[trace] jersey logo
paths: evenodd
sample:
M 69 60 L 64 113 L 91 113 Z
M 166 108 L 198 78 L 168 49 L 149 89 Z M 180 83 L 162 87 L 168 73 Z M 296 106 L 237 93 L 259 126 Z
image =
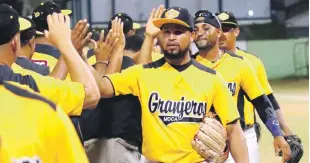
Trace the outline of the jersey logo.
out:
M 193 100 L 189 101 L 186 101 L 184 96 L 183 98 L 183 95 L 179 101 L 164 100 L 162 99 L 161 98 L 157 92 L 154 92 L 150 94 L 148 104 L 149 110 L 152 114 L 153 113 L 157 112 L 159 117 L 165 125 L 169 125 L 169 124 L 177 122 L 202 122 L 202 118 L 205 116 L 206 110 L 206 106 L 207 106 L 206 102 L 198 102 Z
M 232 94 L 232 96 L 234 96 L 236 92 L 236 83 L 234 82 L 228 82 L 227 85 L 229 90 Z
M 41 159 L 37 156 L 32 157 L 24 156 L 26 157 L 17 158 L 19 159 L 13 158 L 12 161 L 14 163 L 42 163 Z
M 46 63 L 49 63 L 45 60 L 30 60 L 33 62 L 39 65 L 42 65 L 47 66 L 48 64 Z

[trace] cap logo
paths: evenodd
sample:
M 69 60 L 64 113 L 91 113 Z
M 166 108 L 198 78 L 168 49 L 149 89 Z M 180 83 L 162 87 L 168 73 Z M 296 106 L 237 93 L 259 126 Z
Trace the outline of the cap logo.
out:
M 43 3 L 40 4 L 41 6 L 45 4 Z
M 40 13 L 39 12 L 35 12 L 34 14 L 35 18 L 39 17 L 40 15 Z
M 119 12 L 118 16 L 122 16 L 121 12 L 120 14 Z
M 229 15 L 226 13 L 222 13 L 218 15 L 218 19 L 219 18 L 223 21 L 229 19 Z
M 199 17 L 195 20 L 198 21 L 204 21 L 204 17 Z
M 165 14 L 165 18 L 169 18 L 172 19 L 178 17 L 180 13 L 179 11 L 172 9 L 168 10 Z

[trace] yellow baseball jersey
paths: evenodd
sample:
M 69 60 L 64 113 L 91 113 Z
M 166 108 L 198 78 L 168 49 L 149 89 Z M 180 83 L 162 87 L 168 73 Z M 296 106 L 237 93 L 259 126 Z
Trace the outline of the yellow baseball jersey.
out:
M 60 163 L 74 163 L 78 162 L 85 163 L 89 162 L 77 135 L 70 120 L 61 109 L 56 108 L 56 105 L 37 94 L 23 89 L 7 82 L 0 81 L 0 101 L 1 105 L 0 112 L 0 162 L 3 163 L 22 162 L 37 163 L 41 162 Z
M 240 49 L 237 49 L 236 54 L 245 58 L 248 60 L 252 68 L 258 79 L 258 80 L 266 95 L 273 93 L 273 91 L 269 83 L 265 68 L 261 60 L 256 56 L 252 54 L 247 52 Z M 244 98 L 245 104 L 244 104 L 246 108 L 247 108 L 250 110 L 254 110 L 254 107 L 250 101 L 245 96 Z
M 166 62 L 165 57 L 159 60 L 145 65 L 138 65 L 127 69 L 119 73 L 113 74 L 108 77 L 113 85 L 116 96 L 131 94 L 138 97 L 141 103 L 142 115 L 142 131 L 143 136 L 142 153 L 149 160 L 161 162 L 179 162 L 183 163 L 188 162 L 200 162 L 204 160 L 199 154 L 195 152 L 191 146 L 191 142 L 199 128 L 201 122 L 206 113 L 212 109 L 217 113 L 224 127 L 229 123 L 233 123 L 237 121 L 239 117 L 238 111 L 230 94 L 225 84 L 219 75 L 215 71 L 200 64 L 193 60 L 182 66 L 174 66 Z
M 252 67 L 254 72 L 256 75 L 261 85 L 264 90 L 266 95 L 273 93 L 273 91 L 269 83 L 265 68 L 262 62 L 259 58 L 252 54 L 247 52 L 240 49 L 239 48 L 236 52 L 236 54 L 245 58 L 249 61 Z
M 40 44 L 36 44 L 35 52 L 32 57 L 31 60 L 37 64 L 42 65 L 48 66 L 50 70 L 51 73 L 52 71 L 56 65 L 58 60 L 60 56 L 61 55 L 59 50 L 56 47 L 48 45 Z
M 35 91 L 41 94 L 41 95 L 55 103 L 61 107 L 67 115 L 73 116 L 80 115 L 82 111 L 85 97 L 85 92 L 83 84 L 75 82 L 58 80 L 48 76 L 43 76 L 33 71 L 21 68 L 18 64 L 13 64 L 11 69 L 7 66 L 0 66 L 0 79 L 9 81 L 13 81 L 28 86 Z
M 61 55 L 59 50 L 56 47 L 48 45 L 38 44 L 36 46 L 35 52 L 31 60 L 33 62 L 37 64 L 47 66 L 49 67 L 49 71 L 52 72 L 57 63 L 60 56 Z M 94 54 L 92 53 L 94 52 L 89 52 L 88 59 L 88 63 L 92 65 L 96 63 L 96 59 Z M 71 81 L 70 74 L 68 73 L 66 78 L 64 79 L 67 81 Z
M 152 52 L 152 60 L 153 62 L 158 60 L 164 57 L 164 55 L 160 53 L 158 53 Z
M 237 105 L 239 112 L 241 120 L 241 125 L 243 129 L 248 125 L 254 125 L 254 107 L 250 108 L 245 106 L 245 101 L 244 96 L 246 96 L 252 100 L 264 94 L 264 93 L 255 75 L 248 62 L 242 57 L 236 55 L 231 53 L 225 52 L 222 57 L 215 62 L 211 62 L 196 54 L 195 57 L 196 61 L 202 64 L 215 70 L 221 74 Z
M 93 55 L 89 57 L 88 60 L 88 64 L 92 65 L 96 64 L 96 59 L 95 55 Z

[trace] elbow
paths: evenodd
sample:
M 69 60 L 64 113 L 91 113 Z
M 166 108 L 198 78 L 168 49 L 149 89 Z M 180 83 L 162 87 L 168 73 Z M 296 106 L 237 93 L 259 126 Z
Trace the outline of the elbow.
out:
M 96 87 L 89 89 L 85 89 L 85 93 L 84 108 L 91 109 L 97 108 L 96 107 L 99 101 L 101 96 L 100 97 L 100 93 L 98 87 Z
M 227 131 L 228 141 L 234 140 L 232 139 L 235 137 L 239 138 L 240 141 L 245 142 L 246 142 L 245 135 L 244 137 L 243 131 L 239 122 L 236 123 L 227 125 L 229 126 L 227 126 Z

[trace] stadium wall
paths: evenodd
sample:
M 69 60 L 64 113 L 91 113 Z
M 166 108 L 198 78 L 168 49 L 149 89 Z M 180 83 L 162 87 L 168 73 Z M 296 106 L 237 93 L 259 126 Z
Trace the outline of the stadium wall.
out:
M 248 41 L 247 40 L 246 45 L 243 45 L 248 51 L 254 54 L 260 58 L 264 64 L 266 69 L 267 73 L 269 79 L 278 79 L 294 77 L 308 77 L 309 75 L 307 69 L 309 62 L 309 52 L 308 50 L 309 46 L 309 42 L 308 38 L 298 38 L 300 39 L 277 40 Z M 246 44 L 241 42 L 238 44 Z M 295 67 L 300 69 L 295 69 Z

